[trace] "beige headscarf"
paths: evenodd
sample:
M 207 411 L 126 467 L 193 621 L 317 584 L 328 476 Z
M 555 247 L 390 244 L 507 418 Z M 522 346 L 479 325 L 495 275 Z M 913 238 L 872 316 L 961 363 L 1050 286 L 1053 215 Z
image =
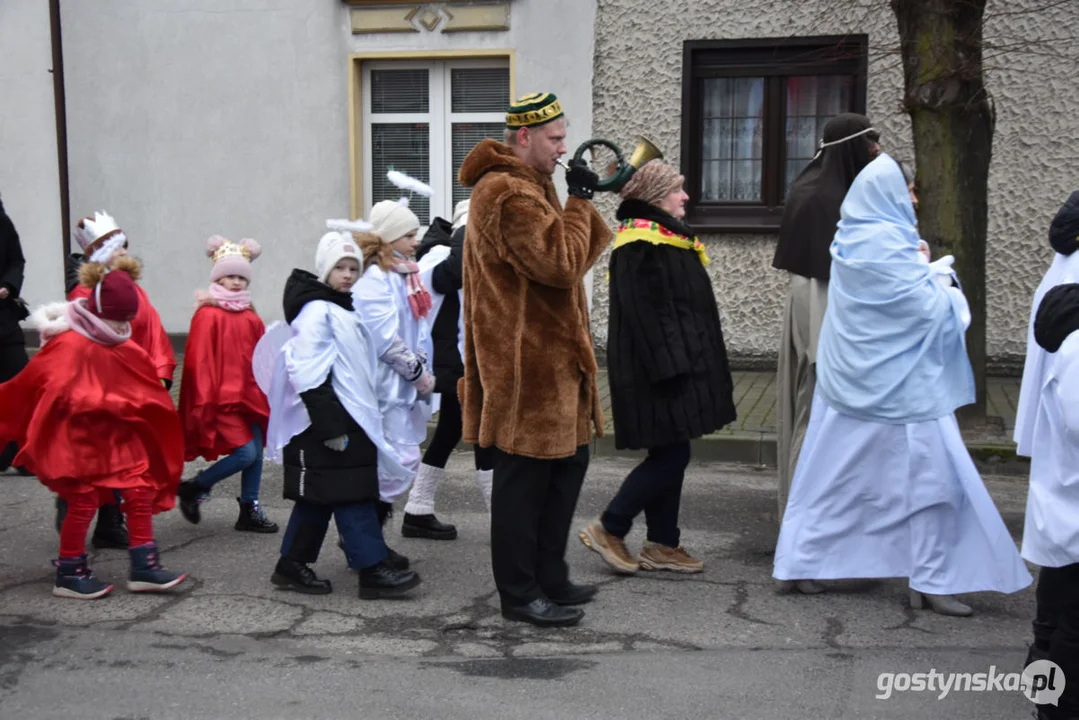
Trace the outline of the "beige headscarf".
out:
M 620 195 L 625 199 L 636 199 L 651 204 L 655 204 L 671 193 L 677 191 L 683 186 L 684 178 L 675 168 L 661 160 L 656 159 L 648 162 L 639 169 L 635 173 L 621 190 Z

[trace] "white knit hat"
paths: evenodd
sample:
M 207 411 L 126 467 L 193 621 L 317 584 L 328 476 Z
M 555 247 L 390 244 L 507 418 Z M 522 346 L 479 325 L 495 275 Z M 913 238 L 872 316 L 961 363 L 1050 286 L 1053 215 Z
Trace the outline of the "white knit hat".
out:
M 362 269 L 363 259 L 358 245 L 350 233 L 346 232 L 331 231 L 322 236 L 317 247 L 315 260 L 316 274 L 321 282 L 326 282 L 329 274 L 340 260 L 347 258 L 355 258 Z
M 406 205 L 390 200 L 384 200 L 375 204 L 371 211 L 369 219 L 372 226 L 371 232 L 377 235 L 383 243 L 391 243 L 420 227 L 419 219 Z
M 452 221 L 452 225 L 455 230 L 467 224 L 468 217 L 469 213 L 470 199 L 466 199 L 457 203 L 454 210 Z

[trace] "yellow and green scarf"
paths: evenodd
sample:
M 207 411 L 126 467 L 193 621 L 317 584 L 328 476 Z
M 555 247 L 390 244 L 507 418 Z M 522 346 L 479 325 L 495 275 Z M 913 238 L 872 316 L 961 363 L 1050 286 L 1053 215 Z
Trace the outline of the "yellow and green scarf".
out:
M 668 245 L 680 249 L 695 250 L 703 267 L 710 263 L 704 244 L 695 237 L 691 238 L 674 232 L 656 222 L 644 219 L 628 218 L 621 222 L 617 230 L 613 250 L 633 242 L 643 241 L 658 245 Z

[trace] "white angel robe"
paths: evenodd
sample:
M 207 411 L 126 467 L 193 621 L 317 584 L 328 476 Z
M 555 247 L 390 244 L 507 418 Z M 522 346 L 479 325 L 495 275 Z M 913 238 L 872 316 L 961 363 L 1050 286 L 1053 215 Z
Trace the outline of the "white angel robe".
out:
M 1042 567 L 1061 567 L 1079 562 L 1079 332 L 1070 334 L 1055 354 L 1044 353 L 1045 378 L 1036 398 L 1037 413 L 1031 429 L 1031 460 L 1030 481 L 1022 546 L 1022 557 Z
M 333 303 L 316 300 L 306 304 L 290 326 L 291 336 L 278 350 L 268 393 L 270 412 L 266 442 L 266 458 L 281 462 L 284 448 L 291 439 L 308 428 L 312 422 L 299 394 L 323 385 L 331 370 L 333 389 L 345 409 L 369 437 L 377 451 L 379 475 L 400 480 L 411 478 L 411 471 L 402 464 L 395 449 L 385 437 L 376 389 L 376 369 L 379 364 L 371 339 L 355 314 Z
M 407 286 L 404 276 L 394 271 L 385 272 L 376 263 L 370 266 L 352 290 L 354 304 L 361 321 L 372 337 L 376 357 L 382 357 L 397 336 L 413 352 L 421 356 L 427 366 L 433 357 L 432 324 L 441 306 L 444 296 L 431 288 L 431 271 L 449 255 L 449 247 L 439 246 L 427 253 L 419 263 L 421 280 L 431 295 L 433 306 L 426 317 L 417 319 L 413 317 L 407 298 Z M 379 361 L 376 373 L 377 396 L 382 419 L 383 434 L 392 445 L 401 461 L 411 472 L 406 479 L 379 474 L 382 501 L 390 502 L 408 490 L 420 463 L 419 445 L 426 439 L 428 422 L 439 407 L 437 393 L 426 400 L 420 399 L 413 383 L 406 380 L 387 363 Z
M 1028 327 L 1026 356 L 1017 410 L 1013 439 L 1017 446 L 1017 455 L 1032 457 L 1035 421 L 1039 413 L 1039 403 L 1044 385 L 1048 353 L 1035 342 L 1033 328 L 1035 314 L 1047 292 L 1058 285 L 1079 282 L 1079 253 L 1068 255 L 1054 253 L 1054 259 L 1034 294 Z
M 1005 525 L 968 454 L 954 416 L 954 409 L 973 400 L 973 380 L 962 337 L 970 321 L 969 309 L 959 289 L 938 281 L 947 269 L 947 261 L 928 266 L 918 261 L 916 221 L 902 174 L 892 158 L 882 155 L 863 170 L 847 193 L 833 245 L 829 300 L 818 351 L 818 380 L 805 441 L 797 465 L 775 555 L 774 578 L 781 580 L 907 577 L 911 588 L 927 594 L 946 595 L 983 591 L 1015 592 L 1033 582 Z

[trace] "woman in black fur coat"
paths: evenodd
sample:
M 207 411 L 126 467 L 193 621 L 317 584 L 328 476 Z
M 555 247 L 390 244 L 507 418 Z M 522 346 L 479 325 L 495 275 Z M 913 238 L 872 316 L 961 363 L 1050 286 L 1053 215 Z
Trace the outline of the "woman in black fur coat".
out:
M 601 517 L 580 532 L 581 540 L 619 572 L 634 573 L 637 569 L 700 572 L 704 565 L 681 548 L 678 518 L 684 473 L 690 458 L 690 441 L 730 424 L 736 417 L 732 381 L 712 284 L 704 266 L 708 263 L 703 246 L 683 222 L 686 199 L 682 177 L 673 167 L 654 159 L 638 170 L 621 192 L 624 200 L 617 212 L 619 226 L 610 262 L 610 309 L 607 359 L 617 448 L 648 449 L 648 457 L 629 474 Z M 637 558 L 631 555 L 623 542 L 635 518 L 644 511 L 647 527 L 647 540 Z

